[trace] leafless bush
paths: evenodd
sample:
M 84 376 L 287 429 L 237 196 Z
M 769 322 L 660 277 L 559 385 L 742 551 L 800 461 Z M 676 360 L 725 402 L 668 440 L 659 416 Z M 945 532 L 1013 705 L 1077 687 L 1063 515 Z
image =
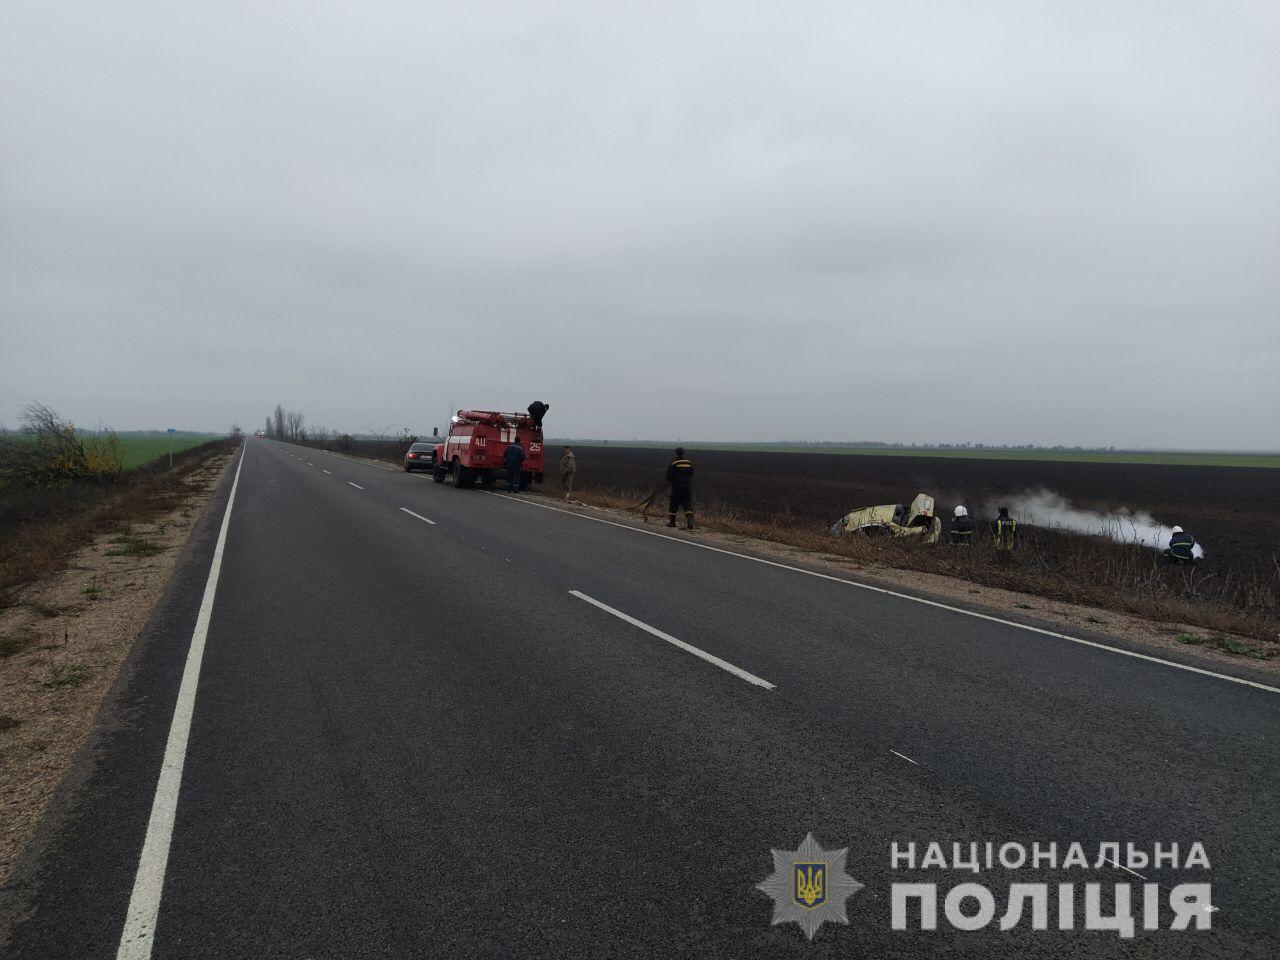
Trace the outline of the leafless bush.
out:
M 44 404 L 33 403 L 24 408 L 22 432 L 16 437 L 6 435 L 0 442 L 0 486 L 37 486 L 86 481 L 99 482 L 116 479 L 123 470 L 119 440 L 111 430 L 85 434 Z

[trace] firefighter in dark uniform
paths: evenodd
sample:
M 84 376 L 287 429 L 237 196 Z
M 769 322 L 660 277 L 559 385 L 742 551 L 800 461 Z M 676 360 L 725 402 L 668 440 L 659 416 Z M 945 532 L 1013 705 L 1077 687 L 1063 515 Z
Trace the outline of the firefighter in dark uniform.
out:
M 968 547 L 972 542 L 976 525 L 963 505 L 955 507 L 953 517 L 949 529 L 949 539 L 952 544 Z
M 1008 507 L 1000 507 L 998 516 L 993 523 L 993 534 L 997 555 L 1002 556 L 1010 556 L 1013 551 L 1017 528 L 1016 520 L 1010 518 Z
M 692 504 L 692 483 L 694 472 L 693 463 L 685 457 L 685 450 L 679 446 L 675 451 L 675 458 L 667 468 L 666 479 L 671 485 L 668 527 L 676 527 L 676 515 L 682 508 L 685 512 L 687 529 L 694 530 Z
M 1171 533 L 1171 539 L 1168 547 L 1164 552 L 1164 556 L 1167 562 L 1178 564 L 1187 564 L 1194 563 L 1196 542 L 1194 536 L 1184 530 L 1179 526 L 1173 526 Z

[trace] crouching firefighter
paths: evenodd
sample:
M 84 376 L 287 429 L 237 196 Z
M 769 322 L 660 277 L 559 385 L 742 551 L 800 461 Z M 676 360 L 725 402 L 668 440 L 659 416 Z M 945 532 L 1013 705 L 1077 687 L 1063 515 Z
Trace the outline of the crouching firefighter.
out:
M 1196 542 L 1194 536 L 1187 532 L 1180 526 L 1174 526 L 1171 531 L 1171 536 L 1168 548 L 1164 550 L 1164 556 L 1167 562 L 1175 564 L 1189 564 L 1195 561 L 1195 552 Z
M 952 545 L 969 546 L 972 542 L 975 529 L 974 521 L 969 515 L 966 507 L 960 505 L 955 507 L 954 514 L 949 527 L 949 538 Z
M 692 462 L 685 457 L 685 450 L 678 446 L 675 450 L 675 458 L 667 467 L 666 478 L 671 485 L 668 527 L 675 527 L 677 513 L 683 508 L 686 518 L 686 528 L 690 530 L 694 529 L 692 505 L 692 483 L 694 471 Z

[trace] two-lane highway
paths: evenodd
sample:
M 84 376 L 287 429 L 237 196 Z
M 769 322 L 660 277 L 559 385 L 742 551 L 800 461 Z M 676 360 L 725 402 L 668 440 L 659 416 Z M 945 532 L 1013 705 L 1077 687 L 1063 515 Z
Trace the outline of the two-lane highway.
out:
M 994 956 L 1269 956 L 1277 950 L 1274 798 L 1280 794 L 1280 692 L 1085 644 L 685 542 L 687 538 L 576 515 L 542 501 L 437 485 L 428 478 L 271 441 L 248 443 L 230 509 L 209 520 L 105 716 L 91 756 L 49 823 L 50 847 L 21 879 L 28 910 L 9 949 L 19 957 L 660 956 Z M 1213 931 L 1140 933 L 1133 941 L 1098 932 L 891 930 L 889 885 L 891 843 L 961 841 L 1203 843 L 1213 862 Z M 849 926 L 829 925 L 810 943 L 794 925 L 770 926 L 771 902 L 753 887 L 772 870 L 769 848 L 794 848 L 809 831 L 827 847 L 849 847 L 848 872 L 867 887 L 849 899 Z M 155 832 L 186 671 L 191 699 L 170 831 Z M 197 677 L 188 657 L 215 552 L 217 569 Z M 1180 871 L 1151 868 L 1143 879 L 1172 888 Z M 1133 878 L 1117 868 L 1088 875 L 1112 883 Z M 157 923 L 125 924 L 149 903 Z M 1063 879 L 1050 871 L 1025 871 L 1018 880 Z

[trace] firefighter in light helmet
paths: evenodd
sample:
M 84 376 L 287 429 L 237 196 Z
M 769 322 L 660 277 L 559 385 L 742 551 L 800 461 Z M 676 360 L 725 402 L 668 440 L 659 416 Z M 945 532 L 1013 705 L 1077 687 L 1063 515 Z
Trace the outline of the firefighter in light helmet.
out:
M 969 546 L 973 539 L 975 525 L 965 506 L 959 504 L 954 509 L 948 532 L 951 544 Z
M 1171 530 L 1171 536 L 1168 548 L 1164 550 L 1164 555 L 1168 561 L 1177 564 L 1194 562 L 1196 542 L 1194 537 L 1180 526 L 1174 526 Z

